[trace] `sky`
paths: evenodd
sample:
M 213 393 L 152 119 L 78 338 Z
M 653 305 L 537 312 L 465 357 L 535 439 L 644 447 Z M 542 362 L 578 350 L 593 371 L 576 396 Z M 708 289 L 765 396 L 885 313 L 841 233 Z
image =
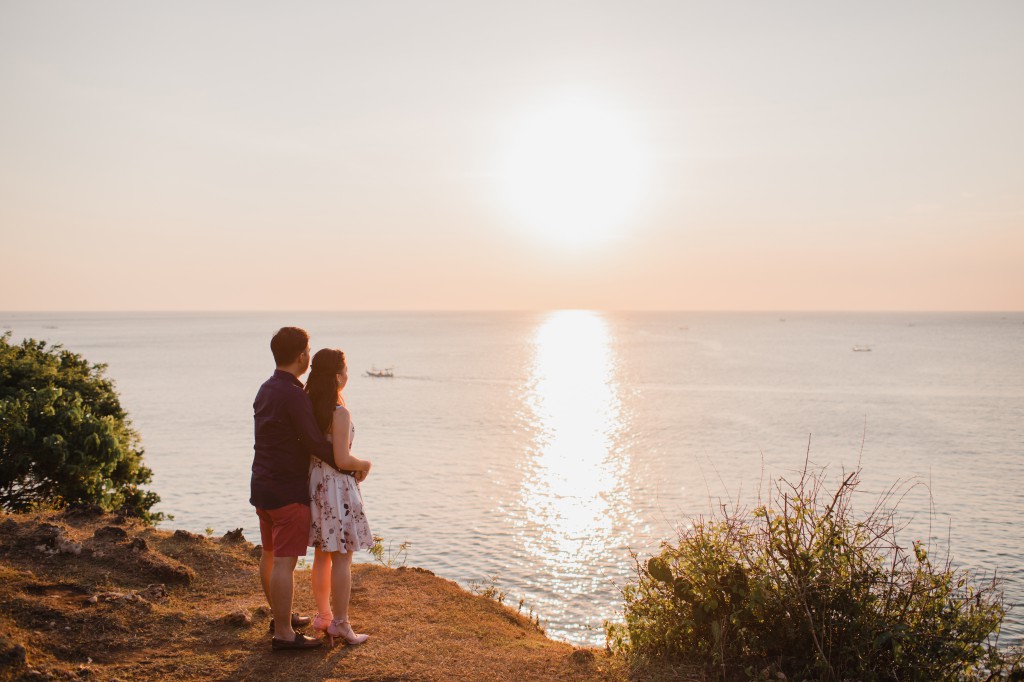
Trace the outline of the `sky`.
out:
M 0 310 L 538 310 L 572 308 L 619 310 L 1023 310 L 1024 301 L 1024 2 L 845 2 L 478 2 L 48 2 L 0 0 Z

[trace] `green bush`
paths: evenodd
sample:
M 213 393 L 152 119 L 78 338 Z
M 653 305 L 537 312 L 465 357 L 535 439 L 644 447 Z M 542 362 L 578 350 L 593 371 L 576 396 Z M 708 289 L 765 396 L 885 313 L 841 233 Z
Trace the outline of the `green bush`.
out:
M 111 381 L 104 376 L 105 365 L 90 364 L 80 355 L 30 338 L 14 346 L 8 332 L 0 337 L 0 507 L 17 512 L 41 504 L 98 505 L 101 509 L 135 515 L 151 523 L 162 519 L 162 514 L 150 512 L 160 497 L 139 487 L 151 482 L 151 470 L 142 465 L 143 452 Z
M 781 478 L 773 485 L 769 501 L 747 513 L 724 511 L 707 519 L 701 518 L 645 563 L 636 562 L 636 580 L 624 587 L 624 625 L 606 625 L 610 647 L 630 657 L 635 665 L 686 664 L 702 668 L 704 675 L 724 679 L 855 680 L 958 680 L 1019 679 L 1020 654 L 997 648 L 998 629 L 1005 614 L 1002 595 L 994 578 L 978 586 L 967 572 L 932 562 L 922 542 L 906 547 L 897 542 L 895 488 L 881 498 L 865 516 L 855 518 L 851 503 L 859 482 L 859 470 L 845 477 L 833 495 L 824 494 L 824 472 L 805 469 L 795 484 Z

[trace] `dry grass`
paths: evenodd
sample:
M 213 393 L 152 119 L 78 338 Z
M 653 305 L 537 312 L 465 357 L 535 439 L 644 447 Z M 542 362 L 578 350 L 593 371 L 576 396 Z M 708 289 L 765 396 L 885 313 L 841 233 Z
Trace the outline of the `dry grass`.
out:
M 370 642 L 358 647 L 339 646 L 304 652 L 271 652 L 268 630 L 269 614 L 259 587 L 254 547 L 249 543 L 155 530 L 109 516 L 77 518 L 51 512 L 0 516 L 0 679 L 191 680 L 624 680 L 630 677 L 622 661 L 597 650 L 583 650 L 546 638 L 524 615 L 420 569 L 392 569 L 366 564 L 355 565 L 352 618 L 357 630 L 371 634 Z M 296 581 L 296 608 L 307 615 L 314 609 L 307 576 L 300 573 Z M 249 615 L 252 624 L 230 625 L 230 614 Z

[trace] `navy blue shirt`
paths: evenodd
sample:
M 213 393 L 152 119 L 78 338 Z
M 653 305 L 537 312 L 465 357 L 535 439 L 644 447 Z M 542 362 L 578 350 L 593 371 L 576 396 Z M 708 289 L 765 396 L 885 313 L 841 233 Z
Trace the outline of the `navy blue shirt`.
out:
M 288 372 L 279 369 L 260 387 L 254 402 L 255 440 L 252 470 L 250 503 L 260 509 L 275 509 L 294 503 L 309 504 L 308 472 L 311 454 L 333 466 L 333 447 L 316 425 L 311 403 L 297 378 Z

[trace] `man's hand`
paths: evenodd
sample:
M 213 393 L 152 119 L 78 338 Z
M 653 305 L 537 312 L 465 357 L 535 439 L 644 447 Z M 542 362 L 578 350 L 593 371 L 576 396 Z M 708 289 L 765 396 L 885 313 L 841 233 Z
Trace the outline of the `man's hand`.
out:
M 357 482 L 361 482 L 365 480 L 369 472 L 370 471 L 356 471 L 354 477 Z

